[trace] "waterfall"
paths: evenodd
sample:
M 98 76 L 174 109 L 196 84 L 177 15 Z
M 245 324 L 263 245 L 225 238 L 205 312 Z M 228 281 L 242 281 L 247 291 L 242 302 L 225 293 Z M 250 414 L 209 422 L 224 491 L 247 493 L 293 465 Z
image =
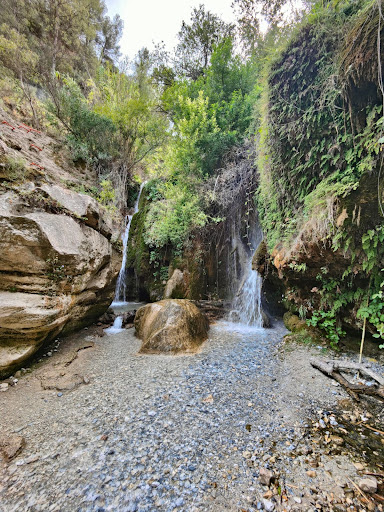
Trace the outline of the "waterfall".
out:
M 126 220 L 126 227 L 122 238 L 123 244 L 123 255 L 121 268 L 118 277 L 116 287 L 114 300 L 111 307 L 122 305 L 126 303 L 126 270 L 127 248 L 128 243 L 131 224 L 133 216 L 138 212 L 139 208 L 139 203 L 142 191 L 144 186 L 146 182 L 143 182 L 140 187 L 139 193 L 135 203 L 133 212 L 131 215 L 127 215 Z
M 122 328 L 123 318 L 122 316 L 117 316 L 114 321 L 113 325 L 105 330 L 106 333 L 109 334 L 116 334 L 123 331 L 124 329 Z
M 238 286 L 237 292 L 232 300 L 231 310 L 228 316 L 229 321 L 238 323 L 246 326 L 259 328 L 263 328 L 263 315 L 261 303 L 261 299 L 262 279 L 260 275 L 257 271 L 252 269 L 252 260 L 255 250 L 262 241 L 262 233 L 256 218 L 254 227 L 248 238 L 249 243 L 247 249 L 243 248 L 238 253 L 242 255 L 241 260 L 241 264 L 242 278 Z
M 263 321 L 261 303 L 261 297 L 262 279 L 258 272 L 252 269 L 250 260 L 245 272 L 243 280 L 237 293 L 232 303 L 232 309 L 229 315 L 229 320 L 240 323 L 247 326 L 251 326 L 259 328 L 263 327 Z

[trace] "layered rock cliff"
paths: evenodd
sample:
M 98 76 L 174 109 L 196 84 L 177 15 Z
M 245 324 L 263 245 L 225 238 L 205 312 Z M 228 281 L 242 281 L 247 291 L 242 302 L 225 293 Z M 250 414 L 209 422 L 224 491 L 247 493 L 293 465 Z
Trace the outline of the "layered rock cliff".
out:
M 107 309 L 113 297 L 115 279 L 118 271 L 120 256 L 111 243 L 112 225 L 104 210 L 93 197 L 75 190 L 86 190 L 90 183 L 90 178 L 85 172 L 69 165 L 54 139 L 21 124 L 1 110 L 0 155 L 0 376 L 8 374 L 18 367 L 45 343 L 59 334 L 90 323 Z

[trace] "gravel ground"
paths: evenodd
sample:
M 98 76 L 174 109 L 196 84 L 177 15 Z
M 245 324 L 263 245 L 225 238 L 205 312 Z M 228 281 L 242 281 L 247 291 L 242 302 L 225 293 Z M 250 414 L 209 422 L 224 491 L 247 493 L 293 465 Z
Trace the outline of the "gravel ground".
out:
M 279 503 L 262 499 L 268 488 L 259 482 L 259 469 L 265 466 L 272 468 L 284 481 L 292 483 L 285 509 L 316 510 L 304 504 L 307 491 L 313 494 L 313 486 L 335 486 L 335 472 L 344 479 L 348 475 L 356 479 L 356 470 L 347 456 L 323 458 L 321 479 L 317 482 L 306 473 L 306 462 L 296 455 L 310 415 L 319 407 L 331 407 L 345 396 L 343 391 L 308 364 L 309 349 L 281 350 L 285 328 L 279 325 L 269 330 L 237 331 L 222 321 L 211 327 L 210 338 L 195 356 L 137 356 L 140 341 L 134 338 L 133 328 L 111 336 L 98 337 L 95 330 L 84 330 L 74 339 L 94 343 L 93 347 L 78 353 L 77 372 L 82 371 L 88 383 L 71 391 L 43 390 L 38 375 L 59 367 L 58 359 L 71 345 L 64 344 L 34 372 L 21 378 L 16 386 L 1 394 L 0 430 L 4 433 L 18 433 L 26 438 L 25 450 L 8 465 L 0 461 L 0 510 L 5 512 L 38 511 L 216 511 L 280 510 Z M 339 482 L 334 494 L 345 492 L 345 483 Z

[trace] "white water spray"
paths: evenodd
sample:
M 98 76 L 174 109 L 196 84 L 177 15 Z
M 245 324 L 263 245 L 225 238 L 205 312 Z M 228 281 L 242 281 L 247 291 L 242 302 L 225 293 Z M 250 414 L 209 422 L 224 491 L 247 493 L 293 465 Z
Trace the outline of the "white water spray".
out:
M 244 278 L 234 299 L 232 305 L 232 309 L 229 315 L 229 320 L 248 326 L 259 328 L 263 328 L 263 322 L 261 302 L 261 297 L 262 279 L 260 275 L 256 270 L 252 270 L 251 261 L 250 261 L 245 272 Z
M 122 316 L 117 316 L 114 321 L 113 325 L 105 330 L 106 333 L 109 334 L 115 334 L 123 331 L 124 329 L 122 328 L 123 318 Z
M 130 229 L 133 216 L 138 212 L 139 208 L 139 203 L 142 191 L 144 186 L 145 186 L 146 182 L 143 182 L 140 187 L 139 193 L 135 203 L 134 208 L 133 214 L 126 217 L 126 228 L 124 234 L 122 238 L 123 244 L 123 255 L 121 268 L 118 277 L 116 287 L 114 300 L 111 306 L 112 307 L 120 306 L 126 304 L 126 271 L 127 249 L 129 238 Z

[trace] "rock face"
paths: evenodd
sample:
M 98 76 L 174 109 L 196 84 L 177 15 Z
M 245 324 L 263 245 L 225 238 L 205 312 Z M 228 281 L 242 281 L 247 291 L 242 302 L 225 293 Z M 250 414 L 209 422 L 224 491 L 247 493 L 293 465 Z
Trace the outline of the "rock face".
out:
M 102 213 L 96 201 L 88 196 L 71 191 L 59 186 L 44 185 L 40 189 L 29 183 L 21 189 L 6 192 L 0 196 L 0 376 L 8 374 L 18 367 L 40 347 L 43 342 L 52 338 L 58 334 L 89 323 L 105 311 L 112 299 L 119 258 L 108 239 L 112 236 L 110 228 L 102 218 Z M 41 189 L 44 189 L 45 208 L 40 207 L 36 200 Z M 47 198 L 54 202 L 56 214 L 46 210 Z
M 138 310 L 136 315 L 135 322 L 136 334 L 143 342 L 139 353 L 162 353 L 195 352 L 207 337 L 209 326 L 208 320 L 190 300 L 172 299 L 146 305 Z
M 175 269 L 171 277 L 167 282 L 164 293 L 164 299 L 177 298 L 184 298 L 186 293 L 187 286 L 184 273 L 179 269 Z

